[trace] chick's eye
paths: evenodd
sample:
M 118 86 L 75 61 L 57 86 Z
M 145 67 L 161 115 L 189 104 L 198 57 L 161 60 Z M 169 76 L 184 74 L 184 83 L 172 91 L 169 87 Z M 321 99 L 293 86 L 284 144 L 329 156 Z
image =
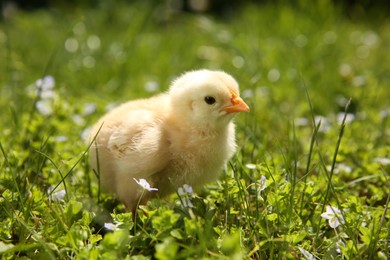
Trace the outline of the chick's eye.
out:
M 215 98 L 210 96 L 206 96 L 204 99 L 207 104 L 211 105 L 215 103 L 216 102 Z

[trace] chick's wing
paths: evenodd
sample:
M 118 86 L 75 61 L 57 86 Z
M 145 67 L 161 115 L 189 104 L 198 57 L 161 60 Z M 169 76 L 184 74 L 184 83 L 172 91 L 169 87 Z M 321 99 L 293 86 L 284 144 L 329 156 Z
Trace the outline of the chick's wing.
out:
M 130 102 L 120 107 L 108 114 L 95 126 L 95 129 L 101 128 L 96 137 L 96 148 L 92 150 L 92 161 L 95 161 L 95 165 L 99 164 L 101 170 L 104 175 L 110 174 L 123 175 L 134 178 L 146 178 L 161 170 L 169 162 L 168 141 L 163 126 L 163 111 L 156 110 L 150 103 L 148 99 L 142 102 Z M 162 106 L 158 101 L 155 105 Z

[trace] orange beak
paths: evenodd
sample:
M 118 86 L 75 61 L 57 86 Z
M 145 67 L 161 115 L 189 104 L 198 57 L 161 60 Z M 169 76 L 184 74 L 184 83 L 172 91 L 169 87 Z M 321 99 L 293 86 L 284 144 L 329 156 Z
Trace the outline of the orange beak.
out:
M 238 96 L 235 92 L 231 91 L 232 97 L 231 96 L 231 101 L 232 105 L 223 108 L 222 111 L 225 111 L 229 113 L 242 112 L 249 112 L 250 110 L 249 106 Z

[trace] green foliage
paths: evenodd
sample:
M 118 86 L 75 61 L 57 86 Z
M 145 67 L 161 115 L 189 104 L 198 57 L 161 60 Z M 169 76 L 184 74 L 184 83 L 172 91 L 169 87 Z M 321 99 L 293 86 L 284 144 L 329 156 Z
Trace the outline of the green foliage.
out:
M 93 259 L 294 259 L 312 256 L 321 259 L 387 259 L 390 255 L 389 235 L 390 163 L 390 77 L 390 24 L 388 20 L 367 19 L 359 21 L 343 16 L 339 8 L 329 1 L 294 6 L 283 4 L 245 5 L 227 17 L 212 17 L 208 15 L 177 13 L 162 4 L 153 6 L 148 0 L 131 3 L 102 3 L 94 9 L 77 9 L 66 11 L 59 9 L 9 13 L 0 24 L 0 105 L 2 109 L 0 136 L 0 258 Z M 166 199 L 156 199 L 141 207 L 134 216 L 101 191 L 87 162 L 88 145 L 83 142 L 82 133 L 109 107 L 129 99 L 150 96 L 166 89 L 173 78 L 184 71 L 203 67 L 222 69 L 234 75 L 240 83 L 243 97 L 250 105 L 251 113 L 236 117 L 239 150 L 217 182 L 212 183 L 197 193 L 175 194 Z M 326 219 L 321 216 L 330 205 L 340 210 L 335 219 Z M 337 222 L 341 223 L 334 229 L 328 224 Z

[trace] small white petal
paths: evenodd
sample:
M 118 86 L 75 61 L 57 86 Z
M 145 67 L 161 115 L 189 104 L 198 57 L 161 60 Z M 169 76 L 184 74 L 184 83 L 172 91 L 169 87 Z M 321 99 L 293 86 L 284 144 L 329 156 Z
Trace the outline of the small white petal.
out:
M 331 206 L 327 206 L 327 211 L 331 212 L 335 214 L 340 214 L 341 212 L 338 208 Z
M 37 87 L 42 87 L 43 81 L 42 79 L 38 79 L 38 81 L 37 79 L 35 83 Z
M 60 202 L 64 200 L 66 193 L 67 192 L 63 189 L 61 190 L 59 190 L 52 193 L 50 197 L 51 200 L 56 202 Z M 49 194 L 52 190 L 52 188 L 49 188 Z
M 140 179 L 139 182 L 139 184 L 143 187 L 147 189 L 148 188 L 150 188 L 150 184 L 144 179 Z
M 40 93 L 40 98 L 43 99 L 51 99 L 55 97 L 55 92 L 49 89 L 46 90 L 42 89 L 42 91 Z
M 86 141 L 88 137 L 91 130 L 91 127 L 88 127 L 84 129 L 81 134 L 81 139 L 85 141 Z
M 148 190 L 149 191 L 156 191 L 159 189 L 155 188 L 151 188 L 149 183 L 144 179 L 140 179 L 138 182 L 135 178 L 133 178 L 135 182 L 139 185 L 144 189 Z
M 190 199 L 190 198 L 187 197 L 187 208 L 193 208 L 194 207 Z
M 328 214 L 330 213 L 326 212 L 324 213 L 323 214 L 322 212 L 321 217 L 327 220 L 329 220 L 333 218 L 334 217 Z
M 388 158 L 382 157 L 380 158 L 375 158 L 374 161 L 377 162 L 382 165 L 389 165 L 390 163 L 390 159 Z
M 115 224 L 111 223 L 104 223 L 104 227 L 109 230 L 113 231 L 117 230 L 117 226 Z
M 189 196 L 193 193 L 193 190 L 191 186 L 187 184 L 184 184 L 182 189 L 182 187 L 179 187 L 178 190 L 178 194 L 180 198 L 181 203 L 182 203 L 185 208 L 192 208 L 193 206 L 192 202 L 191 201 Z
M 256 169 L 257 167 L 257 165 L 252 163 L 249 163 L 245 165 L 246 168 L 251 169 Z
M 386 108 L 386 109 L 380 111 L 380 117 L 383 119 L 389 116 L 390 116 L 390 108 Z
M 50 90 L 55 87 L 55 82 L 54 77 L 50 76 L 52 75 L 48 75 L 43 78 L 43 80 L 42 89 L 46 90 Z
M 68 138 L 67 136 L 59 136 L 55 137 L 55 140 L 58 142 L 65 142 L 69 139 Z
M 325 133 L 330 131 L 331 127 L 329 120 L 325 117 L 321 116 L 315 116 L 315 123 L 316 125 L 320 124 L 319 131 Z
M 344 223 L 344 220 L 340 210 L 336 208 L 331 206 L 327 206 L 326 208 L 326 212 L 322 213 L 321 216 L 322 217 L 328 220 L 330 228 L 337 228 L 340 224 Z
M 335 216 L 331 219 L 329 219 L 329 226 L 334 229 L 335 228 L 337 228 L 340 224 L 340 223 L 337 217 Z
M 341 163 L 337 165 L 337 170 L 343 172 L 350 173 L 352 172 L 352 168 L 349 166 L 345 164 Z
M 51 115 L 53 112 L 52 108 L 51 103 L 46 100 L 40 100 L 36 102 L 36 107 L 39 113 L 43 115 Z
M 343 121 L 345 116 L 345 123 L 348 124 L 352 123 L 354 121 L 355 117 L 355 115 L 351 113 L 347 113 L 341 112 L 342 113 L 338 113 L 337 118 L 338 123 L 341 124 Z
M 84 105 L 83 111 L 83 115 L 88 115 L 92 114 L 96 111 L 97 107 L 96 104 L 92 103 L 88 103 Z
M 262 174 L 260 181 L 258 189 L 258 193 L 260 194 L 262 190 L 263 191 L 266 187 L 266 177 L 263 175 Z
M 189 194 L 192 194 L 193 193 L 193 189 L 190 185 L 186 184 L 184 184 L 183 187 L 185 191 Z
M 306 250 L 300 247 L 298 247 L 298 248 L 304 257 L 308 260 L 313 260 L 315 259 L 313 255 Z
M 72 115 L 72 117 L 71 117 L 74 123 L 76 123 L 76 124 L 81 126 L 84 125 L 85 125 L 85 121 L 83 117 L 79 115 L 75 114 L 77 115 Z

